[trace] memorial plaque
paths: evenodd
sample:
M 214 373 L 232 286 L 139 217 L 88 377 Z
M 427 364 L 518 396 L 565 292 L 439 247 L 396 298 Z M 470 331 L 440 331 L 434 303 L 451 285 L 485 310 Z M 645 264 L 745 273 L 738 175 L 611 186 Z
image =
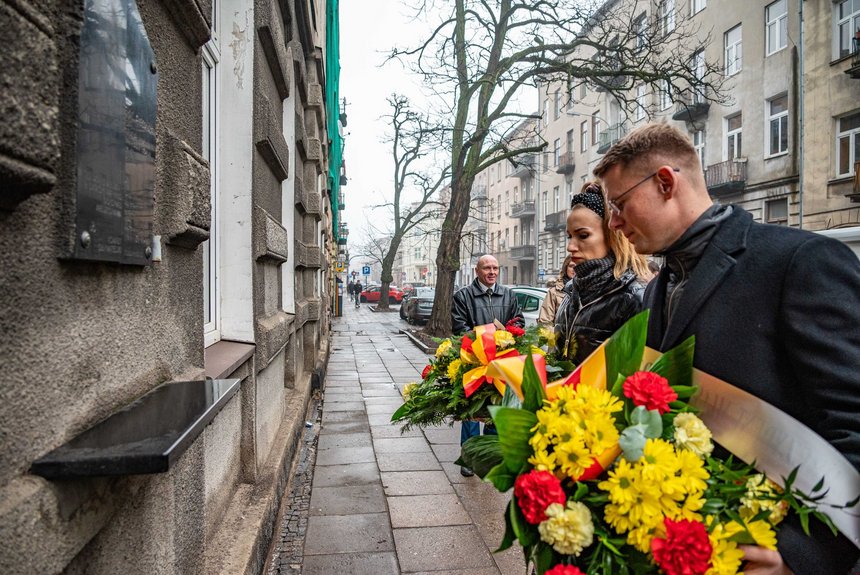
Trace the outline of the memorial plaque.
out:
M 77 137 L 77 191 L 74 258 L 79 259 L 146 265 L 151 262 L 155 173 L 157 75 L 153 52 L 135 0 L 86 0 L 80 47 L 79 94 L 79 123 Z

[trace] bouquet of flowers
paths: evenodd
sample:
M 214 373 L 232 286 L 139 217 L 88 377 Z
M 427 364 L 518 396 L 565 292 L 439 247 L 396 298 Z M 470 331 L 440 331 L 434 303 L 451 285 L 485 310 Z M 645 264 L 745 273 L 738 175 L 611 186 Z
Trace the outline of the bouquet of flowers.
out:
M 538 574 L 562 575 L 632 573 L 666 573 L 670 575 L 730 575 L 740 571 L 743 554 L 738 545 L 753 544 L 775 550 L 777 525 L 790 512 L 798 513 L 805 530 L 810 516 L 815 516 L 837 532 L 829 518 L 814 507 L 823 496 L 823 479 L 808 495 L 793 487 L 796 470 L 779 486 L 732 456 L 716 457 L 710 432 L 689 402 L 694 393 L 692 360 L 693 338 L 643 367 L 647 311 L 635 317 L 569 376 L 548 385 L 528 356 L 519 384 L 509 385 L 501 405 L 488 408 L 499 435 L 474 437 L 467 442 L 459 464 L 467 465 L 503 492 L 514 489 L 505 514 L 506 532 L 499 551 L 518 541 Z
M 423 371 L 420 382 L 407 384 L 404 389 L 404 404 L 392 415 L 391 422 L 403 423 L 403 429 L 436 425 L 445 420 L 489 420 L 488 405 L 500 403 L 507 387 L 504 381 L 489 372 L 491 363 L 496 368 L 512 363 L 518 364 L 521 372 L 525 355 L 538 354 L 537 363 L 544 365 L 548 373 L 563 373 L 572 371 L 572 364 L 544 359 L 546 346 L 552 346 L 554 335 L 552 331 L 534 326 L 524 329 L 512 323 L 504 325 L 497 323 L 477 327 L 463 336 L 441 340 L 433 358 Z

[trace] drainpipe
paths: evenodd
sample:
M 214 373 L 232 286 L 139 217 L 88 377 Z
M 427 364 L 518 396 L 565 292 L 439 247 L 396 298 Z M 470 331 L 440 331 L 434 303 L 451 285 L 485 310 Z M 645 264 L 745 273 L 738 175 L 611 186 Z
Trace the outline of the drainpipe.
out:
M 803 132 L 804 126 L 804 101 L 805 97 L 804 82 L 804 21 L 803 10 L 804 0 L 799 0 L 799 67 L 798 110 L 798 138 L 799 142 L 798 151 L 798 172 L 799 176 L 798 185 L 799 211 L 798 212 L 798 225 L 799 229 L 803 229 L 804 200 L 804 136 Z

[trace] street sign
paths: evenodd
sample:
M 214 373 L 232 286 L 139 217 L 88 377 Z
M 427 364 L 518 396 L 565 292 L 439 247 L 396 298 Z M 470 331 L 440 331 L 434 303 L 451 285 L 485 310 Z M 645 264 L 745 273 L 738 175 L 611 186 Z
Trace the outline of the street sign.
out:
M 370 266 L 368 266 L 366 265 L 362 267 L 362 275 L 368 275 L 371 273 Z
M 339 262 L 335 263 L 334 268 L 335 272 L 340 273 L 344 271 L 344 265 L 342 262 Z
M 358 274 L 358 272 L 356 271 L 352 271 L 352 275 L 354 279 Z

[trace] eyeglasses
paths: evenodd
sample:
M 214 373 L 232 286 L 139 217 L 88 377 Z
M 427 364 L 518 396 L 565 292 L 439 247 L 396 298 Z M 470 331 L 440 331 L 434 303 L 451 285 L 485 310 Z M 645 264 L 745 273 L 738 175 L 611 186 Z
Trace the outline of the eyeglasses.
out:
M 611 199 L 607 198 L 607 203 L 613 214 L 617 216 L 621 214 L 623 209 L 623 204 L 618 203 L 624 196 L 628 194 L 636 188 L 654 177 L 659 173 L 659 168 L 658 170 L 650 174 L 632 186 L 615 198 Z M 673 167 L 672 169 L 675 173 L 679 173 L 681 169 Z

